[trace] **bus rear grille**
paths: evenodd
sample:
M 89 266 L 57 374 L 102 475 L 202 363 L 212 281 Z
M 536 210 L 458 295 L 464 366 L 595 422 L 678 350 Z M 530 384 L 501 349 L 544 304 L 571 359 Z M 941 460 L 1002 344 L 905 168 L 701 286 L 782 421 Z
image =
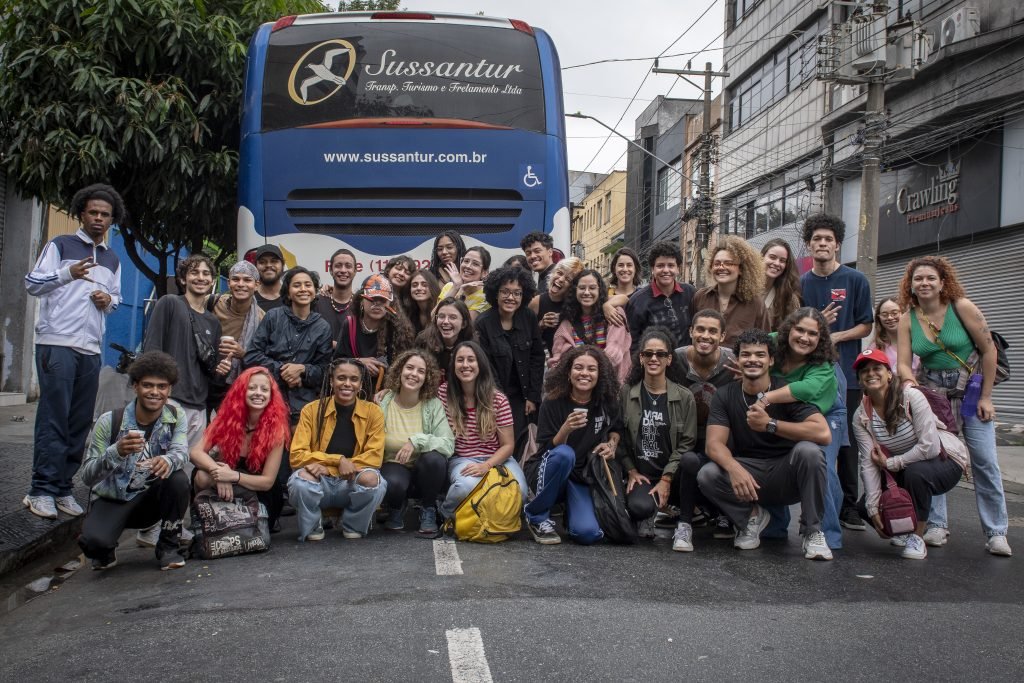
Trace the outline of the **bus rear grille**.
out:
M 483 218 L 503 217 L 517 219 L 522 213 L 522 209 L 508 208 L 456 208 L 452 207 L 424 208 L 288 208 L 289 216 L 300 218 L 330 217 L 339 218 L 343 217 L 386 218 L 468 218 L 476 217 Z
M 307 223 L 298 223 L 294 226 L 298 232 L 304 233 L 330 235 L 393 236 L 412 236 L 425 235 L 436 236 L 446 229 L 454 227 L 462 234 L 488 234 L 508 232 L 514 228 L 514 223 L 500 224 L 466 224 L 462 223 L 452 226 L 436 223 L 365 224 Z
M 476 188 L 469 189 L 455 188 L 324 188 L 320 189 L 295 189 L 288 193 L 287 201 L 305 201 L 378 200 L 397 201 L 420 200 L 440 201 L 449 200 L 476 201 L 523 201 L 522 195 L 516 190 Z

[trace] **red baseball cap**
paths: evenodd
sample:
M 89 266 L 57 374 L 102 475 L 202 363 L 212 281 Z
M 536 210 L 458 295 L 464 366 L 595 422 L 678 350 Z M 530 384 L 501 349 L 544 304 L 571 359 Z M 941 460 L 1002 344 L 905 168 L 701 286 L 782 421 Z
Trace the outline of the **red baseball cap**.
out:
M 864 365 L 869 362 L 877 362 L 892 370 L 889 359 L 885 352 L 876 348 L 863 351 L 858 355 L 853 364 L 853 368 L 856 372 Z

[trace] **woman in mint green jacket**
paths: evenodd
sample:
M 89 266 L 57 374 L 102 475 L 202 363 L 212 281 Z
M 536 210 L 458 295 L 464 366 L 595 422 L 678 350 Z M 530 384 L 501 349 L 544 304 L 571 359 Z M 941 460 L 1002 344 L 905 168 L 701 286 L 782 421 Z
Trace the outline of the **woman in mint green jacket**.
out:
M 389 367 L 379 405 L 385 417 L 385 451 L 381 474 L 387 482 L 387 491 L 383 503 L 388 512 L 384 527 L 391 530 L 404 529 L 404 518 L 408 497 L 419 498 L 421 505 L 418 535 L 432 539 L 438 535 L 436 503 L 443 490 L 447 474 L 447 460 L 453 455 L 455 440 L 443 406 L 436 394 L 440 378 L 439 369 L 432 355 L 418 349 L 402 352 Z

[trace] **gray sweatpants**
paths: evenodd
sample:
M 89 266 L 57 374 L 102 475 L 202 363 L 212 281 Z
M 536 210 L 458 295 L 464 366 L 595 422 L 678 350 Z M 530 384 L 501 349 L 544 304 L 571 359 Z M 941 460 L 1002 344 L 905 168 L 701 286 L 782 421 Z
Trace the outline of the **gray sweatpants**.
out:
M 752 476 L 759 486 L 757 503 L 764 505 L 784 505 L 801 504 L 800 535 L 820 530 L 823 511 L 826 476 L 826 467 L 824 455 L 820 447 L 808 440 L 796 443 L 788 455 L 771 459 L 738 456 L 734 457 Z M 700 469 L 697 478 L 700 491 L 713 503 L 738 527 L 744 527 L 753 509 L 753 503 L 740 501 L 734 493 L 729 475 L 714 462 L 709 462 Z

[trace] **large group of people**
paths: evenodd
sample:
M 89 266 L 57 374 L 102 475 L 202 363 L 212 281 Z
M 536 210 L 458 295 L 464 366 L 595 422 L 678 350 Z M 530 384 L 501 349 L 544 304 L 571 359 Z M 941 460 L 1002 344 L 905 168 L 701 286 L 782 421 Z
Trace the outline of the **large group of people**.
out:
M 163 570 L 185 565 L 189 503 L 199 491 L 230 502 L 242 491 L 264 503 L 272 532 L 294 511 L 300 541 L 320 542 L 335 528 L 347 539 L 362 539 L 377 523 L 386 532 L 403 530 L 414 509 L 417 535 L 433 539 L 482 478 L 499 465 L 519 483 L 527 529 L 540 545 L 561 543 L 557 509 L 570 540 L 591 545 L 606 536 L 591 492 L 590 464 L 617 460 L 625 513 L 642 539 L 671 528 L 673 551 L 694 552 L 699 524 L 744 551 L 789 534 L 791 506 L 799 505 L 799 533 L 807 559 L 831 560 L 846 531 L 872 528 L 914 560 L 949 542 L 945 493 L 971 471 L 988 553 L 1009 557 L 1006 508 L 996 454 L 991 393 L 997 378 L 997 352 L 979 308 L 966 297 L 952 264 L 937 256 L 909 262 L 899 291 L 873 305 L 865 276 L 836 261 L 846 226 L 824 213 L 807 218 L 802 236 L 814 266 L 801 277 L 790 244 L 773 238 L 759 251 L 738 236 L 720 238 L 707 263 L 708 286 L 699 290 L 679 280 L 683 254 L 673 242 L 654 243 L 645 254 L 650 283 L 642 284 L 642 259 L 627 247 L 616 253 L 606 274 L 557 255 L 547 233 L 530 233 L 521 242 L 523 254 L 498 266 L 484 246 L 467 246 L 456 231 L 437 236 L 427 269 L 400 255 L 356 286 L 356 257 L 342 248 L 328 260 L 331 283 L 321 287 L 318 273 L 299 266 L 286 269 L 279 248 L 269 244 L 228 270 L 228 292 L 214 296 L 215 270 L 207 256 L 193 255 L 178 264 L 182 294 L 161 297 L 153 310 L 139 356 L 127 370 L 134 396 L 125 408 L 101 415 L 89 434 L 105 317 L 120 303 L 118 259 L 105 243 L 106 230 L 123 215 L 123 203 L 113 188 L 97 184 L 80 191 L 72 203 L 82 229 L 48 243 L 25 284 L 41 300 L 36 353 L 42 396 L 38 410 L 32 484 L 24 505 L 41 518 L 86 514 L 80 545 L 97 570 L 113 566 L 119 536 L 137 528 L 139 544 L 152 546 Z M 912 528 L 893 534 L 881 502 L 888 476 L 909 492 L 917 518 Z M 70 493 L 77 472 L 92 491 L 87 513 Z M 946 400 L 953 418 L 938 418 L 931 400 Z

